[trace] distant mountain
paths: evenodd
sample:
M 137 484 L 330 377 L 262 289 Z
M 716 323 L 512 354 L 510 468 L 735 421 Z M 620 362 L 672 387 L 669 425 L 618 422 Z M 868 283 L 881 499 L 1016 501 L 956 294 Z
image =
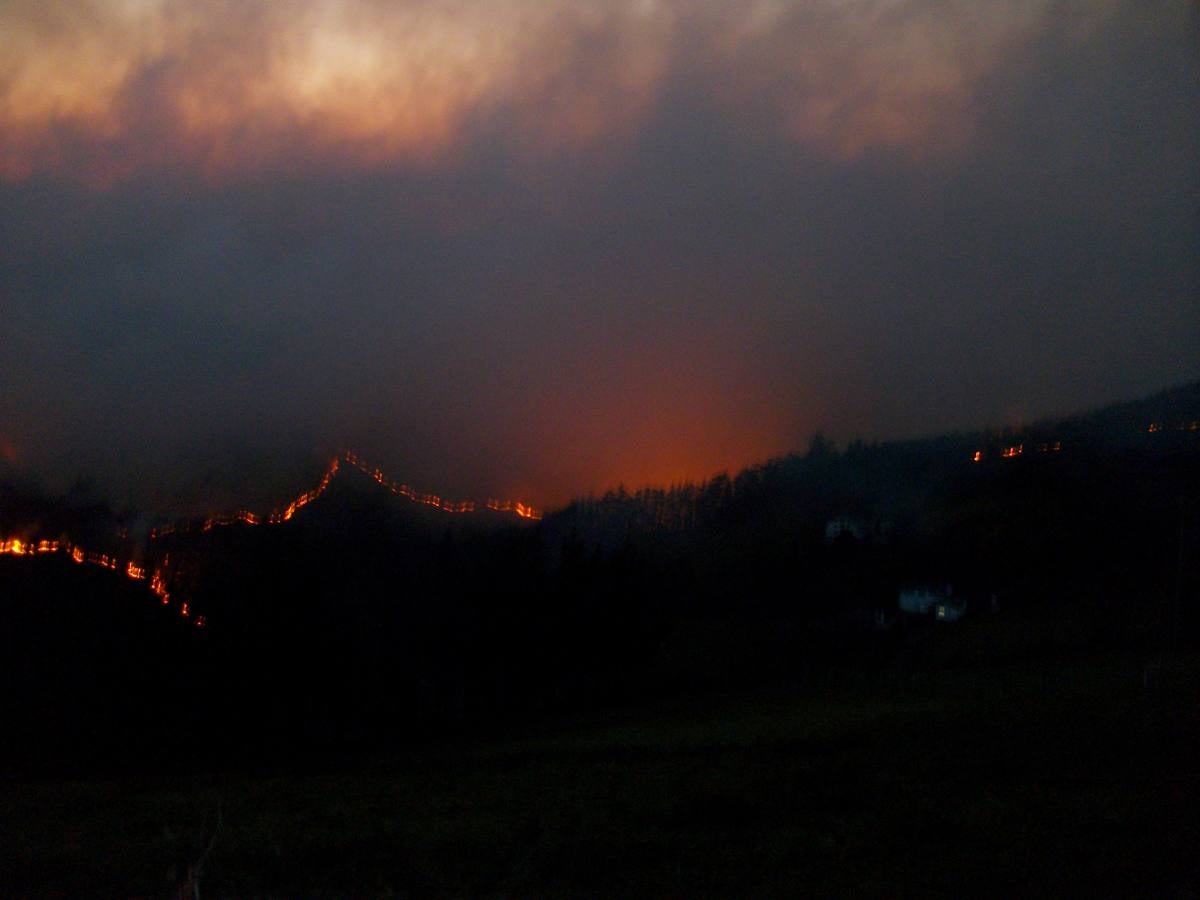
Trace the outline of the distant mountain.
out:
M 1200 381 L 1166 390 L 1148 397 L 1066 417 L 1047 419 L 1022 427 L 947 434 L 920 439 L 866 444 L 857 440 L 840 451 L 818 434 L 807 453 L 779 457 L 744 469 L 731 477 L 723 472 L 703 482 L 626 491 L 623 487 L 597 496 L 581 497 L 548 515 L 543 529 L 561 536 L 572 535 L 610 545 L 634 534 L 685 532 L 737 517 L 771 516 L 776 525 L 803 522 L 811 529 L 822 528 L 833 516 L 854 516 L 866 530 L 892 527 L 899 518 L 911 517 L 926 489 L 969 469 L 971 465 L 1028 464 L 1035 459 L 1069 460 L 1123 450 L 1169 451 L 1200 447 Z
M 838 447 L 816 437 L 807 451 L 691 485 L 609 493 L 578 501 L 537 521 L 485 507 L 456 512 L 405 491 L 365 466 L 332 465 L 301 493 L 269 513 L 236 512 L 139 533 L 141 518 L 80 497 L 45 498 L 27 490 L 5 489 L 0 524 L 18 535 L 0 540 L 0 601 L 6 734 L 0 753 L 37 759 L 53 750 L 111 754 L 235 754 L 252 759 L 265 748 L 338 747 L 675 691 L 795 682 L 836 667 L 904 666 L 928 625 L 890 626 L 903 585 L 951 584 L 970 617 L 994 608 L 1070 618 L 1075 644 L 1126 647 L 1139 654 L 1160 646 L 1162 634 L 1196 635 L 1200 566 L 1200 384 L 1132 403 L 1012 430 Z
M 1058 427 L 1068 430 L 1074 429 L 1093 434 L 1102 440 L 1117 442 L 1133 442 L 1135 435 L 1161 435 L 1154 440 L 1163 440 L 1167 435 L 1194 434 L 1200 432 L 1200 381 L 1174 387 L 1138 400 L 1110 405 L 1097 410 L 1063 419 L 1058 422 L 1044 423 L 1044 427 Z

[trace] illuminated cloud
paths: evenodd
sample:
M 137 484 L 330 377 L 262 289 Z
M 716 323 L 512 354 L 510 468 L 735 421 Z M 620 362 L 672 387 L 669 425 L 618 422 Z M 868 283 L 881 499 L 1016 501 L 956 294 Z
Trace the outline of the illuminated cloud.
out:
M 549 507 L 580 491 L 706 476 L 802 447 L 818 427 L 834 438 L 914 435 L 1076 410 L 1197 377 L 1200 171 L 1196 4 L 1187 0 L 1009 0 L 277 0 L 5 0 L 0 22 L 0 467 L 36 470 L 66 486 L 88 474 L 121 499 L 189 508 L 259 499 L 266 509 L 302 478 L 304 453 L 323 460 L 349 446 L 411 484 L 457 497 L 514 496 Z
M 562 2 L 427 2 L 402 5 L 333 0 L 265 5 L 233 2 L 192 3 L 164 1 L 155 3 L 35 4 L 8 5 L 0 15 L 0 52 L 7 61 L 0 76 L 0 125 L 6 134 L 2 163 L 5 178 L 23 178 L 41 169 L 83 171 L 100 180 L 120 178 L 142 167 L 193 166 L 209 173 L 234 173 L 281 164 L 329 161 L 362 165 L 391 163 L 443 167 L 475 127 L 512 116 L 519 124 L 515 137 L 526 152 L 588 144 L 630 127 L 648 106 L 664 70 L 670 42 L 665 13 L 645 3 L 592 5 Z
M 1024 40 L 1046 26 L 1055 7 L 1047 0 L 1018 0 L 998 6 L 882 0 L 729 3 L 674 0 L 423 0 L 401 4 L 364 0 L 314 0 L 262 4 L 232 0 L 60 0 L 16 0 L 0 9 L 0 177 L 13 181 L 41 171 L 70 173 L 106 185 L 142 169 L 193 169 L 214 177 L 267 169 L 394 165 L 446 169 L 472 141 L 500 138 L 516 158 L 535 161 L 564 152 L 611 152 L 638 127 L 675 75 L 692 78 L 732 118 L 846 159 L 879 148 L 914 155 L 949 152 L 971 136 L 973 89 Z M 1076 17 L 1075 28 L 1103 18 L 1110 3 L 1100 0 Z

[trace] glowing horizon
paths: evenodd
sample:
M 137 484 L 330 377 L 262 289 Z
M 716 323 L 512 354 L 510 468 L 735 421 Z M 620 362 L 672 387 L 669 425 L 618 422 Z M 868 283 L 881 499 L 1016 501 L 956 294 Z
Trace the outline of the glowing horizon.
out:
M 248 459 L 268 503 L 304 461 L 350 445 L 409 480 L 461 497 L 515 497 L 544 508 L 611 486 L 697 481 L 805 447 L 811 433 L 872 440 L 983 426 L 1094 406 L 1200 377 L 1196 214 L 1200 199 L 1197 7 L 1186 0 L 1017 1 L 993 7 L 962 0 L 298 0 L 262 5 L 238 0 L 9 0 L 0 12 L 0 467 L 34 467 L 55 485 L 92 475 L 120 502 L 193 510 L 214 495 L 240 502 L 242 485 L 227 483 Z

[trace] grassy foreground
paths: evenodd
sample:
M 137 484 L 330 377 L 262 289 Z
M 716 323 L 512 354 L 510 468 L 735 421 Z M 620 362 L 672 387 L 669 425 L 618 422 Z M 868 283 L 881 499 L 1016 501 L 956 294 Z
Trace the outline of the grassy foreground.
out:
M 1084 652 L 984 661 L 977 648 L 987 623 L 965 623 L 949 640 L 974 659 L 872 676 L 844 676 L 792 691 L 721 696 L 598 715 L 514 738 L 454 741 L 308 772 L 105 778 L 69 782 L 7 781 L 0 788 L 0 894 L 172 895 L 222 818 L 200 877 L 201 896 L 404 895 L 539 896 L 919 895 L 926 896 L 1195 896 L 1200 889 L 1200 739 L 1196 657 L 1178 659 L 1156 691 L 1143 687 L 1141 656 Z

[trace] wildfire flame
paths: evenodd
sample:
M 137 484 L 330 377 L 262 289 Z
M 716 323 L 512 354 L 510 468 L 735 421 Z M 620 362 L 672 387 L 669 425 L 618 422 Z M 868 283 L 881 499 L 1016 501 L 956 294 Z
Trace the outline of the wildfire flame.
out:
M 10 538 L 0 541 L 0 554 L 17 555 L 29 555 L 55 553 L 59 551 L 61 544 L 56 540 L 40 540 L 35 542 L 17 538 Z
M 346 452 L 340 458 L 334 458 L 315 487 L 300 494 L 286 504 L 264 515 L 243 509 L 210 517 L 198 522 L 172 524 L 152 529 L 149 536 L 151 543 L 174 534 L 190 533 L 194 528 L 205 534 L 217 528 L 240 524 L 247 526 L 276 525 L 289 521 L 303 508 L 318 499 L 329 487 L 343 461 L 366 474 L 393 494 L 451 514 L 472 513 L 478 506 L 471 500 L 453 501 L 432 493 L 423 493 L 386 475 L 380 468 L 367 466 L 354 452 Z M 16 536 L 0 540 L 0 555 L 27 556 L 64 553 L 76 564 L 96 566 L 120 573 L 129 580 L 144 583 L 163 606 L 170 606 L 172 599 L 167 571 L 169 556 L 164 556 L 161 564 L 152 569 L 133 559 L 122 559 L 114 554 L 85 548 L 60 539 L 32 539 Z M 521 518 L 535 521 L 541 518 L 541 511 L 520 501 L 488 499 L 485 506 L 492 511 L 510 512 Z M 199 629 L 207 626 L 203 615 L 194 616 L 187 601 L 181 601 L 178 609 L 180 617 L 190 620 Z M 119 536 L 123 539 L 128 536 L 124 529 Z
M 389 477 L 380 468 L 369 466 L 356 453 L 347 451 L 344 455 L 345 462 L 357 469 L 397 496 L 401 496 L 411 501 L 423 504 L 448 513 L 457 514 L 474 512 L 478 505 L 472 500 L 453 501 L 445 499 L 436 494 L 418 492 L 410 486 Z M 533 507 L 518 501 L 490 499 L 486 501 L 486 508 L 494 511 L 511 512 L 522 518 L 536 521 L 542 518 L 541 512 Z
M 318 499 L 329 487 L 342 461 L 362 472 L 395 495 L 452 514 L 472 513 L 478 506 L 471 500 L 451 501 L 434 494 L 418 492 L 408 485 L 391 478 L 379 468 L 367 465 L 355 452 L 347 451 L 339 458 L 332 459 L 316 487 L 302 493 L 285 505 L 262 516 L 246 509 L 207 518 L 198 523 L 199 530 L 206 533 L 216 528 L 238 524 L 252 526 L 280 524 L 291 520 L 299 510 Z M 146 583 L 151 593 L 166 607 L 172 602 L 167 571 L 169 554 L 147 575 L 147 567 L 131 559 L 120 560 L 116 555 L 86 549 L 62 539 L 32 539 L 25 535 L 0 539 L 0 554 L 25 557 L 63 553 L 79 565 L 88 564 L 119 572 L 132 581 Z M 491 511 L 511 513 L 523 519 L 538 521 L 543 517 L 541 511 L 520 501 L 488 499 L 484 505 Z M 151 529 L 149 536 L 151 543 L 173 534 L 191 532 L 192 522 Z M 188 602 L 181 601 L 178 614 L 200 628 L 207 627 L 204 615 L 193 616 Z M 1023 455 L 1026 449 L 1024 443 L 1001 448 L 1000 458 L 1011 459 Z M 1061 440 L 1035 445 L 1038 453 L 1058 453 L 1064 448 Z M 1179 431 L 1200 431 L 1200 419 L 1181 423 Z M 1146 430 L 1153 434 L 1162 430 L 1162 423 L 1152 422 Z M 972 453 L 973 462 L 981 462 L 986 454 L 982 449 Z M 123 529 L 119 536 L 124 539 L 128 536 Z
M 487 508 L 491 510 L 505 512 L 513 512 L 519 517 L 536 521 L 542 518 L 541 512 L 532 507 L 518 501 L 489 499 L 487 502 Z
M 144 582 L 147 578 L 147 569 L 133 560 L 120 560 L 116 555 L 89 549 L 57 539 L 40 539 L 36 541 L 16 537 L 0 540 L 0 555 L 30 556 L 62 553 L 79 565 L 91 565 L 121 573 L 131 581 Z M 149 577 L 149 590 L 165 605 L 170 605 L 170 596 L 162 569 L 158 567 Z M 186 602 L 180 606 L 180 615 L 184 618 L 190 618 L 190 612 Z M 201 629 L 207 624 L 202 617 L 197 617 L 193 623 Z

